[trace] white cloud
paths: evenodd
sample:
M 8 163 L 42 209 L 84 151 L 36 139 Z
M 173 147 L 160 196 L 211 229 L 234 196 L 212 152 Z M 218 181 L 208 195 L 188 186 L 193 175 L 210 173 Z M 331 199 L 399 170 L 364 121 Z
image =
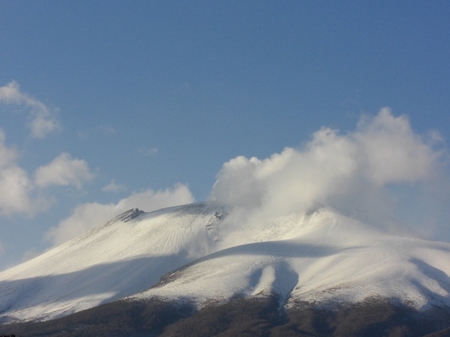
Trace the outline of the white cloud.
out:
M 19 167 L 16 162 L 18 155 L 15 150 L 6 146 L 5 141 L 5 134 L 0 129 L 0 214 L 6 216 L 16 213 L 29 213 L 33 212 L 32 202 L 29 196 L 32 189 L 32 185 L 25 170 Z
M 0 191 L 2 191 L 0 198 L 0 213 L 3 215 L 10 215 L 16 213 L 32 213 L 33 209 L 29 194 L 31 190 L 31 186 L 26 172 L 18 166 L 11 166 L 1 170 L 0 175 Z
M 87 164 L 84 160 L 76 159 L 72 159 L 69 154 L 64 153 L 57 157 L 47 165 L 37 168 L 35 176 L 35 180 L 30 179 L 28 172 L 18 165 L 19 156 L 16 149 L 7 146 L 5 142 L 6 138 L 4 132 L 0 129 L 0 215 L 5 216 L 10 216 L 14 214 L 20 214 L 33 215 L 37 212 L 43 211 L 49 208 L 53 202 L 53 196 L 42 197 L 39 190 L 50 185 L 73 185 L 79 189 L 85 181 L 92 179 L 94 175 L 90 171 Z
M 86 203 L 79 206 L 75 209 L 71 216 L 60 222 L 58 226 L 50 229 L 46 235 L 46 239 L 50 241 L 55 245 L 58 245 L 100 225 L 111 219 L 119 214 L 132 208 L 138 208 L 148 212 L 166 207 L 190 203 L 194 202 L 194 198 L 186 185 L 178 184 L 172 188 L 158 191 L 148 190 L 141 192 L 134 193 L 115 204 Z
M 103 191 L 110 192 L 114 192 L 126 190 L 126 187 L 123 185 L 118 184 L 114 181 L 116 180 L 111 180 L 111 182 L 107 185 L 102 188 Z
M 61 221 L 57 227 L 53 227 L 48 230 L 45 236 L 46 239 L 52 242 L 55 246 L 84 233 L 93 228 L 106 222 L 118 214 L 122 212 L 122 210 L 117 210 L 115 204 L 86 203 L 79 206 L 74 210 L 71 216 Z
M 72 159 L 70 155 L 66 153 L 63 153 L 57 157 L 50 163 L 37 169 L 35 176 L 35 182 L 38 187 L 46 187 L 52 185 L 63 185 L 61 186 L 73 185 L 79 189 L 81 188 L 83 183 L 93 179 L 95 175 L 90 171 L 86 161 L 79 159 Z
M 241 157 L 232 160 L 225 164 L 219 173 L 213 190 L 212 199 L 234 206 L 261 211 L 275 215 L 279 215 L 312 207 L 318 202 L 323 202 L 325 198 L 340 192 L 346 188 L 345 184 L 355 172 L 357 165 L 354 159 L 356 155 L 357 148 L 350 140 L 337 134 L 334 130 L 323 128 L 314 134 L 313 139 L 304 151 L 300 151 L 290 148 L 286 148 L 279 154 L 275 154 L 264 160 L 253 158 L 249 159 Z
M 392 186 L 400 184 L 421 184 L 431 179 L 438 170 L 441 152 L 433 148 L 439 138 L 435 134 L 430 141 L 416 134 L 412 130 L 408 120 L 405 116 L 394 117 L 388 109 L 383 109 L 374 117 L 362 118 L 355 131 L 347 134 L 341 134 L 336 130 L 322 128 L 314 134 L 311 141 L 302 149 L 286 148 L 280 153 L 263 160 L 253 158 L 237 157 L 224 164 L 218 174 L 210 198 L 235 207 L 237 213 L 249 217 L 258 217 L 257 221 L 297 211 L 305 211 L 321 203 L 337 207 L 346 214 L 357 212 L 366 220 L 376 221 L 370 213 L 391 214 L 395 202 L 400 203 L 389 191 Z
M 0 168 L 9 167 L 7 166 L 15 165 L 15 163 L 18 157 L 18 154 L 16 150 L 12 148 L 7 147 L 5 143 L 6 139 L 5 133 L 1 130 L 0 131 Z
M 374 181 L 379 184 L 419 181 L 429 175 L 432 171 L 439 153 L 425 143 L 423 138 L 413 132 L 406 116 L 394 117 L 389 109 L 387 108 L 381 110 L 379 114 L 372 118 L 364 118 L 360 123 L 354 139 L 362 146 L 361 154 L 365 163 L 366 174 Z M 432 135 L 434 142 L 439 138 L 435 131 Z
M 49 134 L 60 129 L 60 125 L 55 116 L 55 113 L 48 108 L 45 104 L 27 94 L 20 91 L 20 87 L 18 83 L 13 81 L 0 88 L 0 102 L 7 104 L 23 105 L 31 109 L 30 117 L 31 119 L 29 125 L 32 137 L 37 138 L 44 138 Z
M 29 125 L 31 132 L 32 137 L 40 139 L 45 138 L 49 134 L 60 128 L 58 123 L 51 114 L 48 109 L 44 110 L 37 110 L 32 112 L 32 117 Z
M 23 95 L 20 91 L 20 86 L 14 81 L 13 81 L 2 87 L 0 87 L 0 100 L 7 104 L 20 104 L 27 101 L 27 97 Z

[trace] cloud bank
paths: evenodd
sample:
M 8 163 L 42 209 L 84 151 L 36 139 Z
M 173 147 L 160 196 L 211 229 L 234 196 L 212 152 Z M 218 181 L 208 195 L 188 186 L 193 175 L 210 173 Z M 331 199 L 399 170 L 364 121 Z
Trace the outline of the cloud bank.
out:
M 375 116 L 365 116 L 361 118 L 355 130 L 345 134 L 329 128 L 322 128 L 313 134 L 312 138 L 306 146 L 300 149 L 288 148 L 263 160 L 239 156 L 225 163 L 217 175 L 217 180 L 212 190 L 210 199 L 233 206 L 237 213 L 246 216 L 245 220 L 241 216 L 240 221 L 248 221 L 252 218 L 256 221 L 300 211 L 306 211 L 320 204 L 326 204 L 337 208 L 343 212 L 370 222 L 386 222 L 389 217 L 394 217 L 403 201 L 396 197 L 395 190 L 398 186 L 412 186 L 417 193 L 422 186 L 433 182 L 442 170 L 442 159 L 445 153 L 441 148 L 440 137 L 436 132 L 424 137 L 414 133 L 406 116 L 393 116 L 389 108 L 384 108 Z
M 181 184 L 177 184 L 172 188 L 156 191 L 150 189 L 140 192 L 134 193 L 115 204 L 87 203 L 78 206 L 69 217 L 61 221 L 58 226 L 51 228 L 46 235 L 46 239 L 51 242 L 56 246 L 80 235 L 102 224 L 116 216 L 132 208 L 138 208 L 147 212 L 153 211 L 159 209 L 172 206 L 191 203 L 196 201 L 186 185 Z
M 44 138 L 51 133 L 60 129 L 60 125 L 56 118 L 55 113 L 44 104 L 38 100 L 25 93 L 21 92 L 19 84 L 13 81 L 4 86 L 0 87 L 0 102 L 10 105 L 19 105 L 24 106 L 30 109 L 30 119 L 29 126 L 32 138 Z

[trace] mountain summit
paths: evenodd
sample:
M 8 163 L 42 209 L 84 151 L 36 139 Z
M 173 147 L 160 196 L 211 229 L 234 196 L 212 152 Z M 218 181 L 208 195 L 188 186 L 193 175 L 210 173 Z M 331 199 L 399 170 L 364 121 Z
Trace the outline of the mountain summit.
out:
M 238 223 L 239 217 L 234 217 L 231 209 L 215 203 L 196 203 L 147 213 L 133 208 L 101 226 L 20 265 L 0 273 L 0 319 L 2 324 L 27 321 L 45 321 L 65 316 L 123 298 L 129 301 L 153 300 L 189 303 L 198 310 L 213 303 L 220 305 L 238 298 L 276 298 L 278 308 L 289 309 L 307 305 L 323 308 L 331 308 L 348 304 L 356 305 L 372 299 L 387 301 L 421 312 L 437 307 L 450 309 L 450 244 L 397 234 L 343 215 L 331 208 L 323 206 L 308 212 L 302 212 L 257 222 Z

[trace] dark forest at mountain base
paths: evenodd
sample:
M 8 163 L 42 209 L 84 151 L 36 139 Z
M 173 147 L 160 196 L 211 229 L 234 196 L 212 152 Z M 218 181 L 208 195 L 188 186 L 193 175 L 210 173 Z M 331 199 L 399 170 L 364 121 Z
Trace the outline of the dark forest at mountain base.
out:
M 410 308 L 393 304 L 385 300 L 372 300 L 354 305 L 345 305 L 331 309 L 316 307 L 307 304 L 301 305 L 287 311 L 280 310 L 278 299 L 274 297 L 268 298 L 236 299 L 221 305 L 211 304 L 196 312 L 187 301 L 183 304 L 166 302 L 156 299 L 141 301 L 116 301 L 61 318 L 45 322 L 12 324 L 0 326 L 0 335 L 11 335 L 32 337 L 43 336 L 59 337 L 86 336 L 150 336 L 173 337 L 177 336 L 192 337 L 262 336 L 271 337 L 310 336 L 357 337 L 413 337 L 418 336 L 437 337 L 450 336 L 450 309 L 434 308 L 420 313 Z

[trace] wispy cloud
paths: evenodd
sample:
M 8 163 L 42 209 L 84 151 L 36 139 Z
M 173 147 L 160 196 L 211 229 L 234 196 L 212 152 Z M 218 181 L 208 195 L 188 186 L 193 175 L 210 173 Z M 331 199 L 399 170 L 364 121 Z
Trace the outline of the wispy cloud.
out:
M 153 156 L 158 154 L 159 150 L 158 148 L 154 147 L 150 148 L 141 148 L 137 151 L 143 156 Z
M 50 241 L 55 245 L 60 244 L 81 234 L 107 221 L 121 213 L 132 208 L 139 208 L 147 212 L 166 207 L 194 202 L 194 198 L 186 185 L 178 184 L 172 188 L 156 191 L 150 189 L 140 192 L 134 193 L 115 204 L 88 203 L 78 206 L 73 212 L 71 216 L 60 222 L 58 226 L 50 229 L 46 235 L 46 239 Z
M 22 262 L 24 262 L 32 259 L 38 256 L 43 253 L 42 251 L 38 251 L 33 249 L 29 250 L 27 250 L 22 256 Z
M 117 133 L 117 131 L 114 127 L 107 125 L 102 125 L 100 128 L 101 132 L 108 135 L 112 135 Z
M 36 170 L 35 179 L 36 186 L 45 187 L 52 185 L 59 185 L 63 186 L 72 185 L 81 190 L 83 183 L 93 179 L 95 175 L 90 170 L 86 161 L 79 159 L 74 159 L 67 153 L 62 153 L 47 165 L 40 167 Z
M 28 107 L 30 110 L 30 120 L 29 125 L 31 132 L 31 136 L 35 138 L 44 138 L 49 134 L 60 129 L 60 125 L 56 118 L 55 113 L 44 104 L 37 99 L 21 91 L 18 82 L 13 81 L 0 88 L 0 102 L 7 104 L 22 105 Z
M 118 184 L 114 181 L 116 180 L 111 180 L 111 182 L 107 185 L 102 188 L 103 191 L 109 192 L 113 192 L 122 191 L 126 190 L 126 187 L 124 185 Z

